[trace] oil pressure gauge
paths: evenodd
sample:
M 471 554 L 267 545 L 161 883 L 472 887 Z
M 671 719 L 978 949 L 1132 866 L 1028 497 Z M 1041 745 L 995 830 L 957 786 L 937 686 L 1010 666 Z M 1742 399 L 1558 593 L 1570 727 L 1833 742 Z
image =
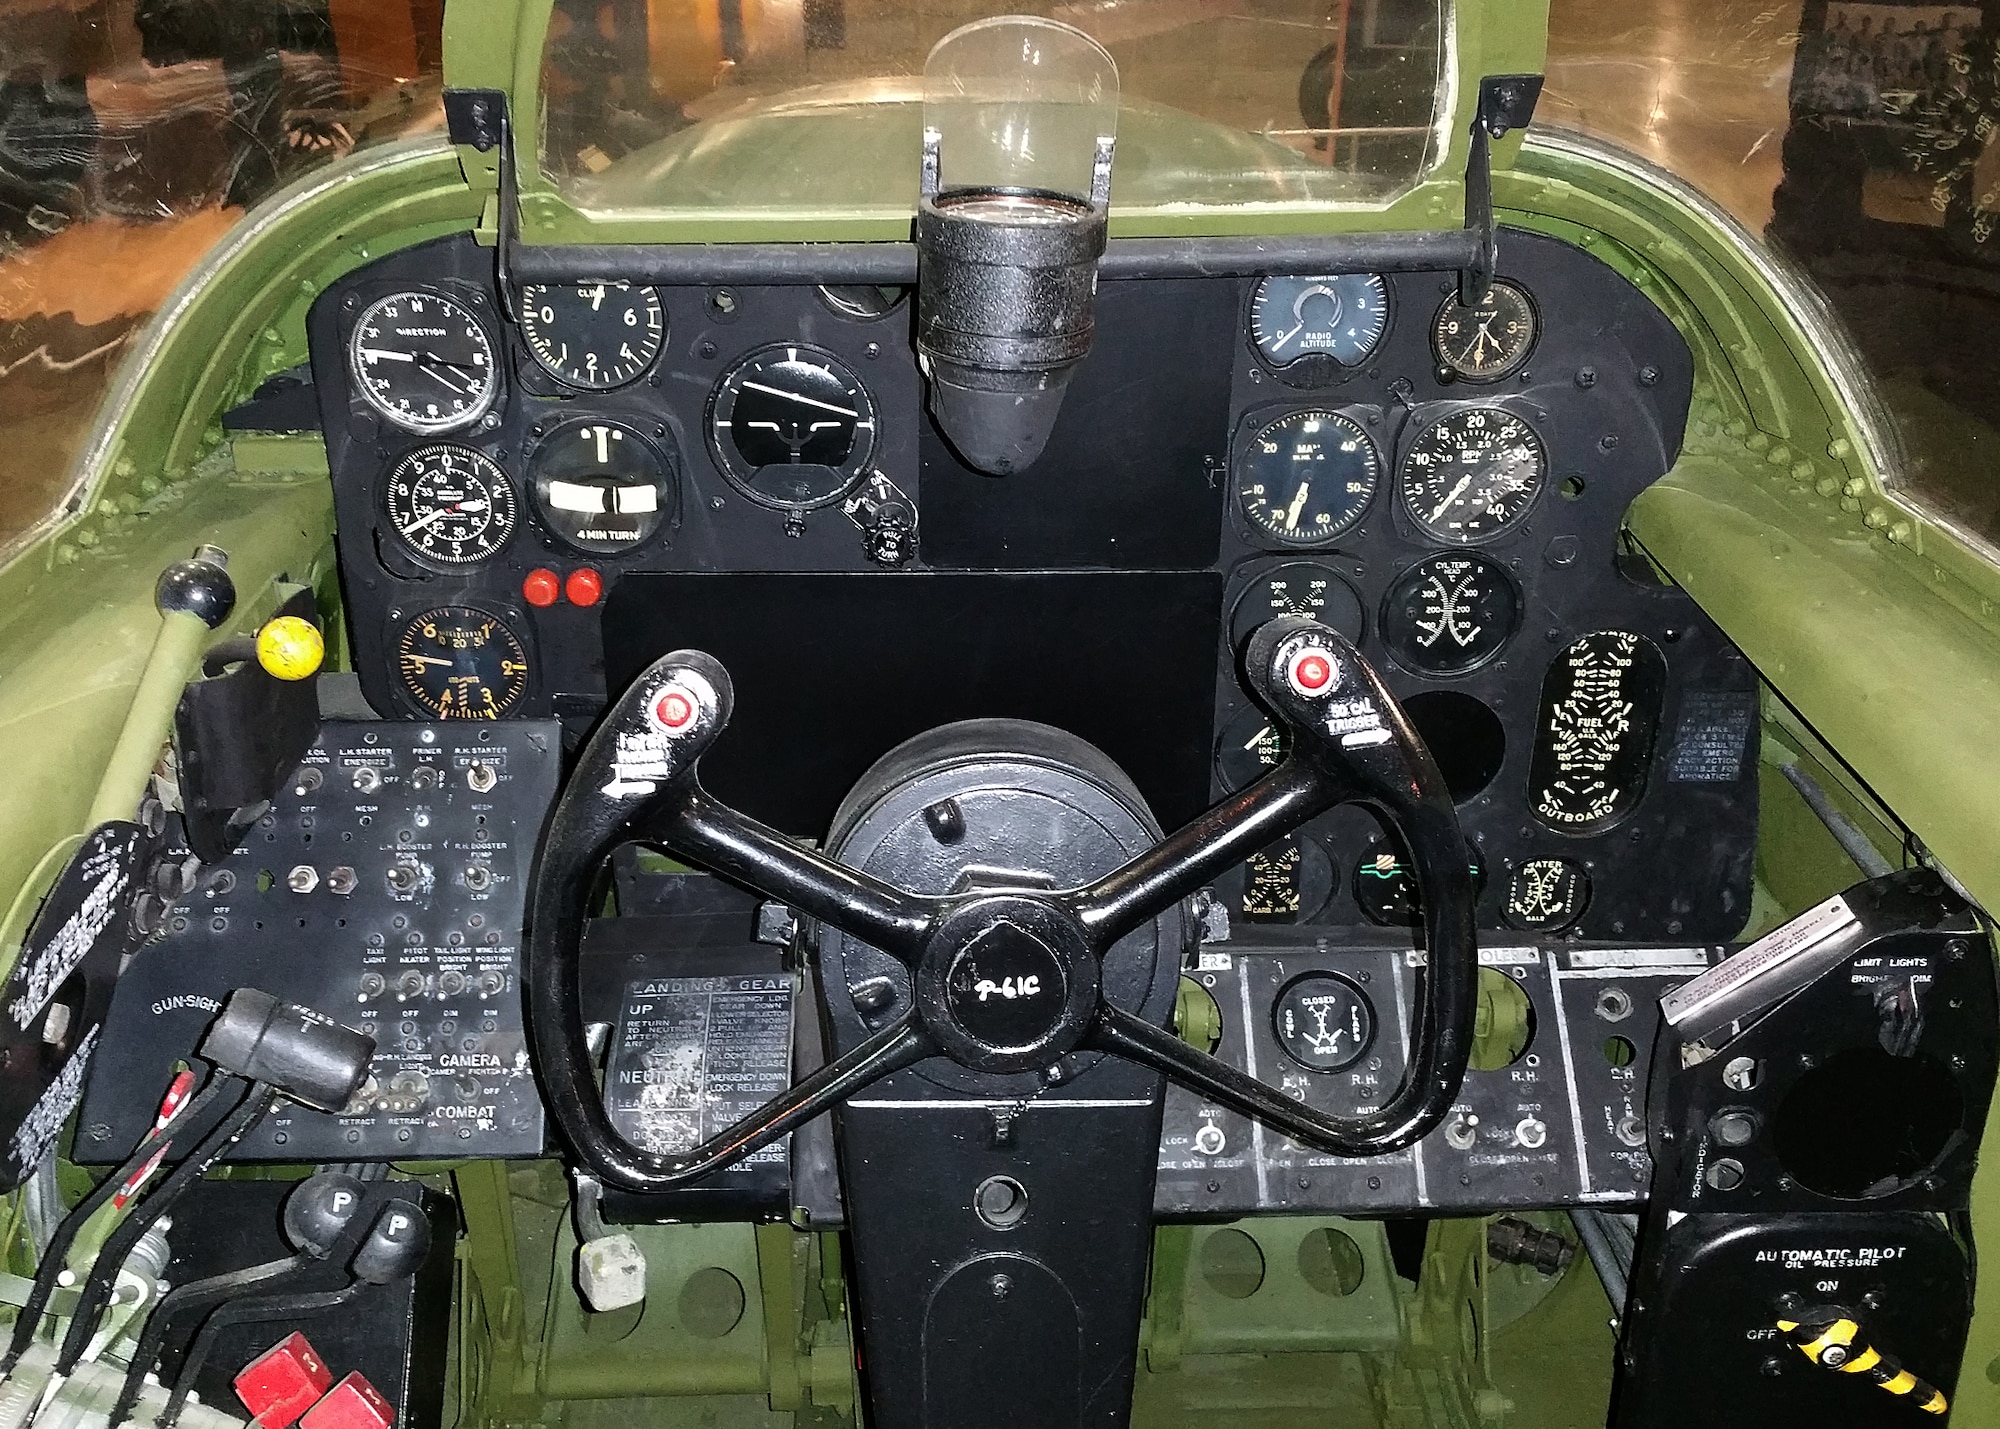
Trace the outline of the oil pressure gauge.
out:
M 1312 1072 L 1337 1073 L 1360 1061 L 1371 1048 L 1376 1036 L 1376 1016 L 1372 1002 L 1362 990 L 1343 976 L 1326 972 L 1313 972 L 1297 977 L 1283 989 L 1272 1008 L 1273 1029 L 1279 1045 L 1294 1062 Z

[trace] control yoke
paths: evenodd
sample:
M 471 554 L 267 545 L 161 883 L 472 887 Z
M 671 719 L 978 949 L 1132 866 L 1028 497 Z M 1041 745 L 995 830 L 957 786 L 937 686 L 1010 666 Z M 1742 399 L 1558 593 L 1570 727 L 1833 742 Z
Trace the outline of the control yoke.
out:
M 1344 637 L 1312 621 L 1287 616 L 1258 629 L 1245 654 L 1249 686 L 1287 728 L 1290 753 L 1279 766 L 1114 872 L 1079 890 L 981 889 L 938 897 L 913 894 L 827 859 L 711 798 L 699 784 L 698 763 L 731 718 L 733 685 L 720 663 L 702 652 L 676 651 L 654 662 L 612 706 L 586 746 L 545 832 L 531 900 L 525 977 L 532 1046 L 549 1108 L 576 1158 L 607 1184 L 640 1193 L 677 1187 L 750 1155 L 887 1075 L 941 1055 L 978 1072 L 1009 1073 L 1047 1066 L 1076 1048 L 1109 1053 L 1151 1067 L 1210 1101 L 1234 1109 L 1318 1150 L 1354 1158 L 1410 1146 L 1437 1125 L 1458 1094 L 1470 1049 L 1478 989 L 1472 886 L 1465 843 L 1438 767 L 1376 673 Z M 618 842 L 651 843 L 873 946 L 910 967 L 916 995 L 910 1013 L 703 1143 L 673 1155 L 639 1149 L 614 1132 L 596 1091 L 580 1008 L 578 952 L 599 865 Z M 1417 979 L 1408 1069 L 1401 1087 L 1377 1108 L 1350 1117 L 1325 1114 L 1221 1062 L 1101 996 L 1099 962 L 1110 947 L 1222 873 L 1317 815 L 1345 802 L 1372 806 L 1401 834 L 1422 896 L 1426 962 Z

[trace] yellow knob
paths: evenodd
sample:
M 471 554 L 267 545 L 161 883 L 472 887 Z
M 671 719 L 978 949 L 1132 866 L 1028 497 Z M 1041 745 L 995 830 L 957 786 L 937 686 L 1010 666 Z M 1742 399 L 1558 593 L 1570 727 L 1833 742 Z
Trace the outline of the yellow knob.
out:
M 296 616 L 280 616 L 266 623 L 257 634 L 256 647 L 259 663 L 266 672 L 281 680 L 294 681 L 308 678 L 319 669 L 324 656 L 324 642 L 320 632 L 310 621 Z

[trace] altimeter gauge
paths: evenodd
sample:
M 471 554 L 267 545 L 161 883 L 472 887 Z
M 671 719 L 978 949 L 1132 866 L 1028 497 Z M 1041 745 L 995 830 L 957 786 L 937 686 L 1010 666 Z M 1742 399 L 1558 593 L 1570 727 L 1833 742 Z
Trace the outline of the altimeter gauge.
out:
M 463 566 L 486 560 L 501 551 L 516 525 L 516 501 L 511 481 L 497 464 L 477 450 L 441 442 L 409 451 L 393 465 L 383 483 L 383 501 L 391 530 L 408 549 L 425 560 L 448 566 Z
M 1374 1004 L 1358 986 L 1336 973 L 1314 972 L 1297 977 L 1283 989 L 1272 1007 L 1273 1030 L 1279 1045 L 1293 1061 L 1312 1072 L 1331 1073 L 1346 1069 L 1361 1060 L 1372 1046 L 1377 1032 Z
M 1504 649 L 1518 628 L 1521 604 L 1514 582 L 1500 565 L 1476 553 L 1439 553 L 1420 560 L 1396 578 L 1385 597 L 1381 620 L 1382 639 L 1398 662 L 1411 671 L 1438 676 L 1460 675 L 1483 665 Z
M 1547 461 L 1541 439 L 1523 418 L 1501 407 L 1479 406 L 1455 410 L 1425 426 L 1412 441 L 1400 467 L 1405 508 L 1418 527 L 1439 541 L 1468 546 L 1492 539 L 1517 525 L 1528 513 L 1543 488 Z
M 626 385 L 644 374 L 658 357 L 667 338 L 667 320 L 658 290 L 625 282 L 594 281 L 574 284 L 524 286 L 520 295 L 520 326 L 529 351 L 544 370 L 569 386 L 600 392 Z
M 1358 422 L 1342 414 L 1315 408 L 1286 413 L 1254 430 L 1241 453 L 1236 476 L 1237 504 L 1246 522 L 1259 535 L 1286 546 L 1313 546 L 1333 540 L 1352 528 L 1365 513 L 1380 480 L 1382 462 L 1374 444 Z
M 500 380 L 492 337 L 465 301 L 436 292 L 410 291 L 385 296 L 367 305 L 350 331 L 348 356 L 352 377 L 361 396 L 376 413 L 403 430 L 428 435 L 465 426 L 485 415 L 499 396 Z
M 1507 282 L 1492 282 L 1484 299 L 1473 306 L 1462 304 L 1455 293 L 1439 308 L 1433 323 L 1432 340 L 1442 376 L 1469 382 L 1490 383 L 1512 374 L 1526 361 L 1538 334 L 1538 320 L 1535 308 L 1526 291 Z
M 522 640 L 502 617 L 469 605 L 444 605 L 424 611 L 405 622 L 394 643 L 403 694 L 423 713 L 435 718 L 496 719 L 508 713 L 527 693 L 530 666 Z

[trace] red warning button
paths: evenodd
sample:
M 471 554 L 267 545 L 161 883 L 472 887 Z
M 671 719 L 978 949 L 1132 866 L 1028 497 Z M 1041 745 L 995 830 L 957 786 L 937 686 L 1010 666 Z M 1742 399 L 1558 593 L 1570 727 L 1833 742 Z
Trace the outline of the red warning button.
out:
M 348 1374 L 308 1411 L 301 1422 L 301 1429 L 392 1429 L 396 1419 L 395 1410 L 367 1379 L 358 1372 Z
M 1299 694 L 1311 697 L 1324 692 L 1332 685 L 1335 675 L 1335 666 L 1331 654 L 1318 646 L 1307 646 L 1294 654 L 1289 662 L 1287 672 L 1290 683 Z
M 294 1332 L 248 1363 L 233 1380 L 237 1396 L 264 1429 L 288 1429 L 318 1401 L 332 1383 L 332 1374 L 302 1333 Z
M 663 729 L 670 733 L 678 733 L 693 723 L 697 713 L 695 702 L 684 690 L 670 686 L 656 698 L 653 707 L 654 720 Z

